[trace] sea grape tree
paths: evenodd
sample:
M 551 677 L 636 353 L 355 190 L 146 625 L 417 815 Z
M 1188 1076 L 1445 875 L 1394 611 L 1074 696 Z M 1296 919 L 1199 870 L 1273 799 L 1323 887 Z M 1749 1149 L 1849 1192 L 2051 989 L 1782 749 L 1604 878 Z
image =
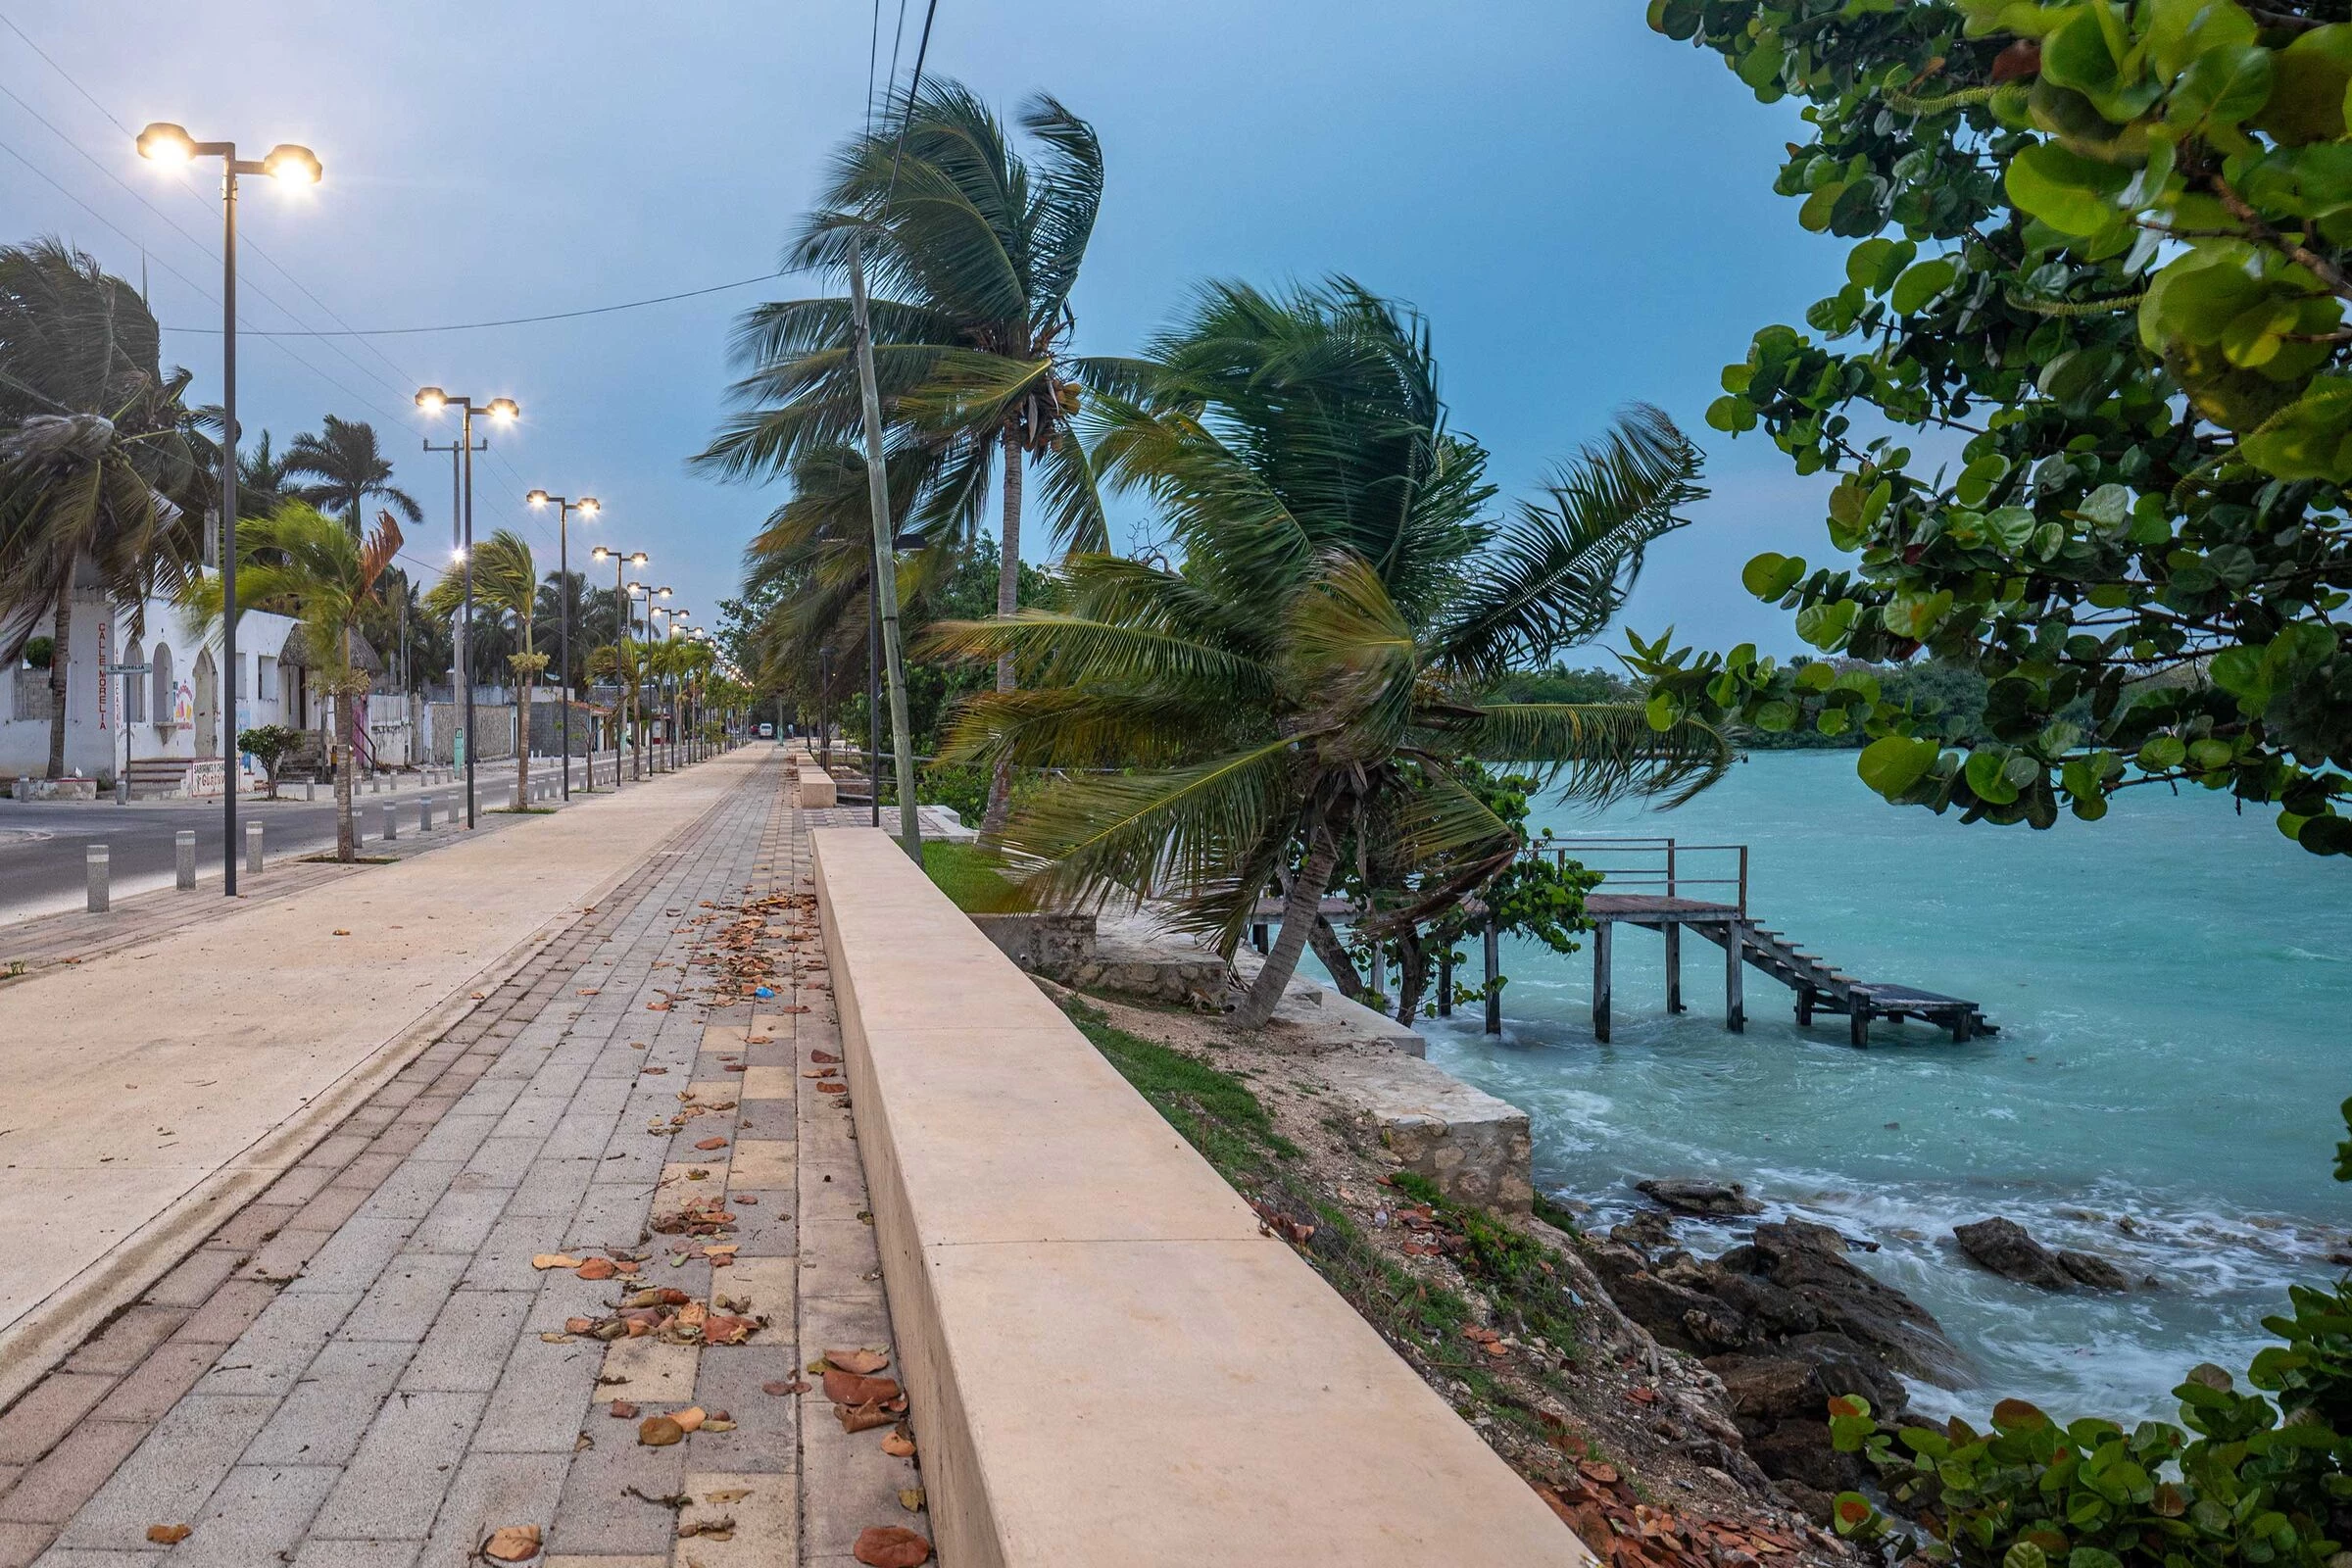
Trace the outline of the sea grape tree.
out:
M 1805 228 L 1848 240 L 1844 285 L 1792 325 L 1767 325 L 1724 377 L 1708 422 L 1733 434 L 1762 427 L 1802 472 L 1835 474 L 1826 522 L 1836 565 L 1766 553 L 1746 565 L 1747 589 L 1793 612 L 1797 636 L 1838 661 L 1795 662 L 1635 641 L 1654 722 L 1729 718 L 1761 728 L 1863 732 L 1862 776 L 1888 799 L 2002 823 L 2101 817 L 2119 788 L 2184 783 L 2275 808 L 2279 828 L 2315 854 L 2352 854 L 2352 653 L 2342 618 L 2352 579 L 2345 500 L 2352 473 L 2352 7 L 2343 0 L 1652 0 L 1653 28 L 1716 51 L 1761 99 L 1801 98 L 1805 140 L 1791 142 L 1777 183 Z M 1957 748 L 1931 713 L 1890 698 L 1853 661 L 1901 661 L 1921 651 L 1978 667 L 1990 680 L 1984 737 Z

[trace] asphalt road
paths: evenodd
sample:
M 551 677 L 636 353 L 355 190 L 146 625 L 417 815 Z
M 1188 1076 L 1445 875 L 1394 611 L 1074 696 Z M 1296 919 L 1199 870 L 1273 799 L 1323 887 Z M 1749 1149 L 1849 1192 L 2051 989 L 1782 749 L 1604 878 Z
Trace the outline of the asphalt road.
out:
M 96 842 L 110 846 L 113 896 L 119 899 L 173 884 L 176 873 L 175 834 L 191 828 L 196 834 L 199 884 L 219 885 L 223 813 L 220 801 L 73 802 L 22 803 L 0 796 L 0 924 L 83 906 L 86 894 L 85 847 Z M 312 803 L 245 798 L 239 801 L 239 823 L 261 821 L 269 859 L 333 847 L 336 814 L 330 798 Z M 453 806 L 463 814 L 463 787 L 444 784 L 384 795 L 359 794 L 354 810 L 365 840 L 379 838 L 382 805 L 397 802 L 402 835 L 416 831 L 418 798 L 434 798 L 437 832 L 447 824 Z M 514 787 L 511 762 L 477 777 L 477 810 L 505 807 Z

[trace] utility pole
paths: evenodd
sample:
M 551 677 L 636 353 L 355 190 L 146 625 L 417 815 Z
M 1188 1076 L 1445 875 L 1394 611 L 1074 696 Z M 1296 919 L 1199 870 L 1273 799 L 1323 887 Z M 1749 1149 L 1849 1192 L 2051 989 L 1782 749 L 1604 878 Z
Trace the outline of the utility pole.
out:
M 881 641 L 886 662 L 903 847 L 918 865 L 923 863 L 906 694 L 903 667 L 895 564 L 895 539 L 883 448 L 883 433 L 859 238 L 853 231 L 849 259 L 853 313 L 866 442 L 873 564 L 873 583 L 881 618 Z

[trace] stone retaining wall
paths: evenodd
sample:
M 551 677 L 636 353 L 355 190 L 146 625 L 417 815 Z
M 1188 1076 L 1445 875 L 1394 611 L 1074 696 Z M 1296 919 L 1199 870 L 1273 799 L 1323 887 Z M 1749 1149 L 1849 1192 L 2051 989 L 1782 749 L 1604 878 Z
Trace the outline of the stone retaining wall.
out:
M 885 835 L 866 828 L 815 829 L 816 883 L 859 1141 L 941 1560 L 965 1568 L 1343 1562 L 1361 1568 L 1458 1562 L 1587 1565 L 1592 1557 L 1528 1488 L 1295 1251 L 1263 1232 L 1254 1213 Z

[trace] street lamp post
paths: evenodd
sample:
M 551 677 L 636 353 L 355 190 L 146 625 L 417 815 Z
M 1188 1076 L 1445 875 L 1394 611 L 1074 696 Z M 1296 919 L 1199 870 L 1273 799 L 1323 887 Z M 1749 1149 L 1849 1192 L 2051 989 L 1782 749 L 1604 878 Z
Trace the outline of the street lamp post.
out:
M 646 602 L 646 662 L 643 673 L 648 676 L 653 675 L 654 640 L 654 613 L 657 608 L 654 602 L 657 597 L 666 599 L 673 593 L 669 586 L 656 587 L 650 584 L 632 583 L 627 586 L 631 593 L 643 592 Z M 656 759 L 650 755 L 652 748 L 644 732 L 650 727 L 650 721 L 641 713 L 639 719 L 640 739 L 638 768 L 641 776 L 657 775 L 661 770 Z M 656 693 L 657 699 L 663 688 L 657 682 Z
M 602 509 L 595 497 L 585 497 L 576 502 L 536 489 L 528 493 L 526 500 L 534 507 L 557 506 L 559 510 L 559 544 L 560 658 L 563 676 L 560 688 L 564 693 L 561 720 L 563 753 L 562 793 L 564 800 L 569 800 L 570 721 L 568 644 L 569 612 L 567 537 L 567 519 L 571 512 L 578 511 L 585 516 L 596 516 Z M 591 766 L 588 788 L 594 787 Z
M 500 396 L 477 406 L 472 398 L 451 396 L 436 386 L 425 386 L 416 394 L 415 404 L 429 415 L 455 404 L 461 411 L 460 460 L 463 466 L 463 539 L 459 548 L 464 570 L 463 633 L 458 640 L 460 674 L 465 686 L 463 730 L 465 757 L 466 826 L 470 831 L 476 826 L 474 698 L 466 642 L 470 634 L 473 587 L 471 495 L 473 438 L 472 423 L 476 412 L 486 413 L 502 422 L 513 421 L 520 413 L 514 400 Z M 518 745 L 528 748 L 527 714 L 525 723 L 518 725 Z
M 673 672 L 664 675 L 667 692 L 668 719 L 668 754 L 671 771 L 675 770 L 685 761 L 681 721 L 682 678 Z M 664 641 L 671 644 L 677 641 L 680 627 L 688 621 L 692 612 L 684 608 L 661 607 L 664 615 Z
M 234 141 L 196 142 L 180 124 L 159 122 L 148 124 L 135 139 L 141 157 L 165 166 L 182 165 L 202 156 L 223 160 L 223 296 L 221 506 L 222 646 L 226 692 L 220 714 L 223 768 L 223 893 L 236 896 L 237 697 L 239 689 L 236 643 L 238 609 L 236 597 L 237 438 L 236 396 L 236 222 L 239 175 L 267 173 L 286 189 L 318 184 L 323 172 L 318 160 L 309 149 L 290 143 L 277 144 L 260 161 L 239 160 Z
M 634 624 L 633 597 L 623 582 L 624 567 L 632 565 L 642 568 L 651 560 L 646 552 L 625 552 L 613 547 L 599 544 L 592 552 L 592 559 L 600 564 L 609 559 L 613 561 L 615 569 L 616 641 L 614 647 L 615 715 L 615 792 L 619 791 L 628 715 L 633 712 L 634 704 L 624 680 L 623 647 L 630 639 Z

